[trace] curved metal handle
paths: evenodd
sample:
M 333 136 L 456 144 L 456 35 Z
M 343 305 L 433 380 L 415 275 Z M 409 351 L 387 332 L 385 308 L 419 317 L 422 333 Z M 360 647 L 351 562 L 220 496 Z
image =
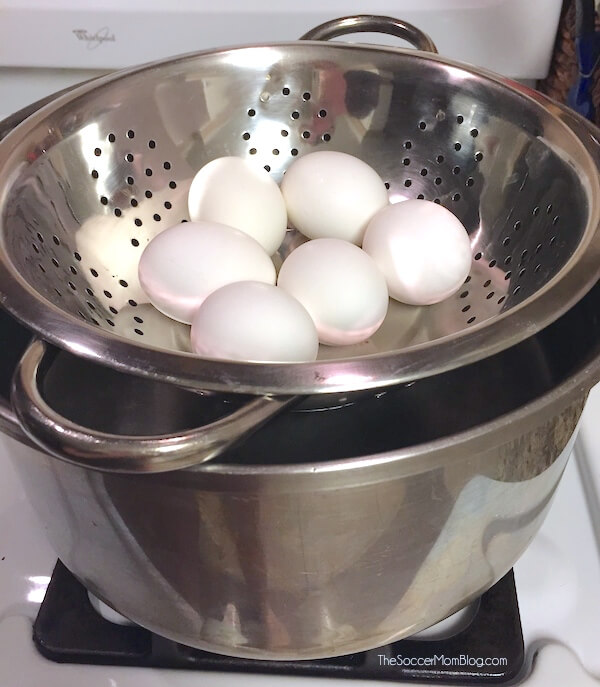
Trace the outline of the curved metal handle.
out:
M 393 35 L 407 41 L 419 50 L 435 53 L 438 53 L 436 46 L 428 35 L 413 25 L 392 17 L 375 15 L 358 15 L 335 19 L 319 25 L 303 35 L 300 40 L 318 40 L 325 41 L 342 35 L 361 32 L 373 32 Z
M 204 426 L 176 434 L 153 436 L 116 435 L 83 427 L 62 416 L 51 408 L 41 396 L 38 384 L 47 347 L 43 341 L 35 340 L 26 351 L 16 369 L 11 392 L 12 405 L 25 433 L 48 453 L 62 460 L 84 467 L 102 471 L 128 473 L 149 473 L 164 472 L 198 465 L 214 458 L 242 437 L 251 433 L 266 421 L 297 400 L 295 397 L 259 397 L 227 416 Z

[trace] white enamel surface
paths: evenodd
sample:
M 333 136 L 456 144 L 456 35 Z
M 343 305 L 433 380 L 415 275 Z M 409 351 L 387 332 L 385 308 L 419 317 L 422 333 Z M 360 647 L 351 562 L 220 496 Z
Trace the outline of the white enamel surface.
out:
M 306 242 L 294 250 L 284 262 L 279 272 L 278 285 L 302 303 L 315 323 L 321 344 L 344 345 L 359 343 L 369 338 L 381 325 L 386 314 L 389 300 L 384 277 L 370 257 L 357 246 L 342 240 L 324 238 Z
M 317 356 L 319 343 L 316 328 L 306 309 L 283 289 L 263 283 L 246 281 L 228 285 L 210 294 L 196 312 L 192 323 L 191 334 L 193 350 L 203 357 L 262 362 L 299 362 L 314 361 Z
M 468 234 L 458 218 L 441 205 L 425 200 L 408 200 L 390 206 L 378 213 L 370 222 L 364 237 L 363 248 L 375 261 L 386 277 L 390 296 L 404 303 L 416 305 L 428 305 L 442 301 L 456 292 L 464 282 L 470 271 L 472 257 Z
M 221 223 L 239 229 L 259 242 L 268 254 L 272 255 L 281 246 L 287 227 L 287 217 L 285 205 L 279 187 L 263 167 L 249 160 L 235 157 L 223 157 L 211 161 L 198 171 L 191 184 L 188 197 L 188 206 L 190 218 L 195 221 L 201 220 Z
M 153 239 L 144 250 L 139 263 L 139 280 L 151 303 L 162 312 L 173 319 L 190 324 L 195 311 L 209 294 L 227 284 L 238 281 L 251 280 L 274 284 L 276 277 L 275 268 L 271 259 L 256 241 L 237 229 L 211 222 L 185 222 L 165 230 Z
M 281 187 L 291 224 L 309 238 L 338 238 L 360 245 L 368 222 L 376 213 L 388 204 L 388 193 L 383 181 L 371 167 L 356 157 L 341 152 L 329 151 L 318 151 L 299 158 L 287 169 Z

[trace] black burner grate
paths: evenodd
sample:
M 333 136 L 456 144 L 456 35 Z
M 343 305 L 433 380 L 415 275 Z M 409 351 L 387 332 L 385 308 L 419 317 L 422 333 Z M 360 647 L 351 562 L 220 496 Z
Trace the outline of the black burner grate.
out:
M 524 662 L 524 648 L 514 578 L 512 570 L 480 598 L 476 613 L 468 626 L 449 638 L 435 640 L 405 639 L 378 649 L 331 659 L 295 661 L 272 661 L 232 658 L 187 647 L 156 635 L 142 628 L 116 625 L 104 619 L 93 609 L 85 589 L 59 561 L 56 566 L 44 600 L 35 623 L 33 635 L 35 644 L 42 655 L 57 662 L 260 673 L 383 680 L 396 682 L 415 681 L 448 684 L 498 684 L 511 681 L 519 674 Z

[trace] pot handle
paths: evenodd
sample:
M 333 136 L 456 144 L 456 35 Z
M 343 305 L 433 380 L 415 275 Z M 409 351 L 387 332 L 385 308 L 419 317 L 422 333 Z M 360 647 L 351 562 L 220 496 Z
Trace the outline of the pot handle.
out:
M 11 391 L 11 402 L 23 430 L 33 441 L 54 457 L 79 466 L 101 471 L 127 473 L 153 473 L 170 471 L 198 465 L 214 458 L 242 437 L 254 431 L 270 418 L 298 399 L 294 397 L 258 397 L 231 414 L 204 426 L 174 434 L 151 436 L 119 435 L 97 431 L 79 425 L 60 415 L 47 404 L 40 393 L 39 384 L 46 368 L 48 348 L 44 341 L 33 340 L 16 368 Z
M 392 17 L 376 15 L 358 15 L 339 18 L 328 21 L 312 29 L 303 35 L 299 40 L 314 40 L 325 41 L 342 35 L 363 32 L 371 32 L 382 33 L 396 36 L 412 44 L 416 49 L 437 54 L 438 52 L 436 45 L 428 35 L 413 25 Z

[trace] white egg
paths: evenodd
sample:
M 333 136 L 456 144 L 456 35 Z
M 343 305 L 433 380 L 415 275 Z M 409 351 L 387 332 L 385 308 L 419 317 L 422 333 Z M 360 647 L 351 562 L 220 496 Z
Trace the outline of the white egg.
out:
M 246 234 L 231 227 L 212 222 L 185 222 L 169 228 L 160 233 L 147 245 L 140 259 L 138 270 L 140 283 L 152 304 L 166 315 L 176 320 L 189 324 L 196 310 L 210 293 L 227 284 L 238 281 L 251 280 L 274 285 L 276 277 L 275 268 L 271 259 L 257 242 Z
M 292 362 L 315 361 L 318 351 L 318 338 L 314 323 L 305 308 L 295 299 L 277 287 L 254 281 L 243 281 L 227 285 L 210 294 L 194 314 L 191 331 L 192 349 L 203 357 L 260 362 Z
M 374 260 L 385 275 L 390 295 L 401 302 L 416 305 L 427 305 L 439 302 L 454 294 L 464 282 L 469 273 L 472 259 L 470 241 L 466 229 L 454 214 L 442 206 L 426 200 L 409 200 L 388 207 L 379 212 L 370 222 L 364 238 L 363 248 Z
M 193 221 L 201 220 L 221 223 L 239 229 L 259 242 L 270 256 L 276 252 L 283 240 L 287 227 L 287 215 L 284 201 L 278 186 L 265 169 L 257 163 L 235 157 L 223 157 L 211 161 L 198 171 L 191 184 L 188 197 L 188 206 L 190 217 Z
M 337 151 L 318 151 L 299 158 L 286 171 L 281 187 L 289 218 L 294 227 L 309 238 L 338 238 L 360 245 L 367 225 L 373 216 L 388 204 L 388 193 L 384 183 L 375 170 L 358 158 Z
M 306 242 L 293 251 L 284 262 L 279 272 L 278 285 L 298 300 L 310 314 L 316 326 L 321 343 L 333 345 L 348 345 L 364 341 L 376 331 L 384 320 L 388 306 L 388 294 L 384 276 L 370 257 L 358 247 L 343 240 L 325 238 Z

